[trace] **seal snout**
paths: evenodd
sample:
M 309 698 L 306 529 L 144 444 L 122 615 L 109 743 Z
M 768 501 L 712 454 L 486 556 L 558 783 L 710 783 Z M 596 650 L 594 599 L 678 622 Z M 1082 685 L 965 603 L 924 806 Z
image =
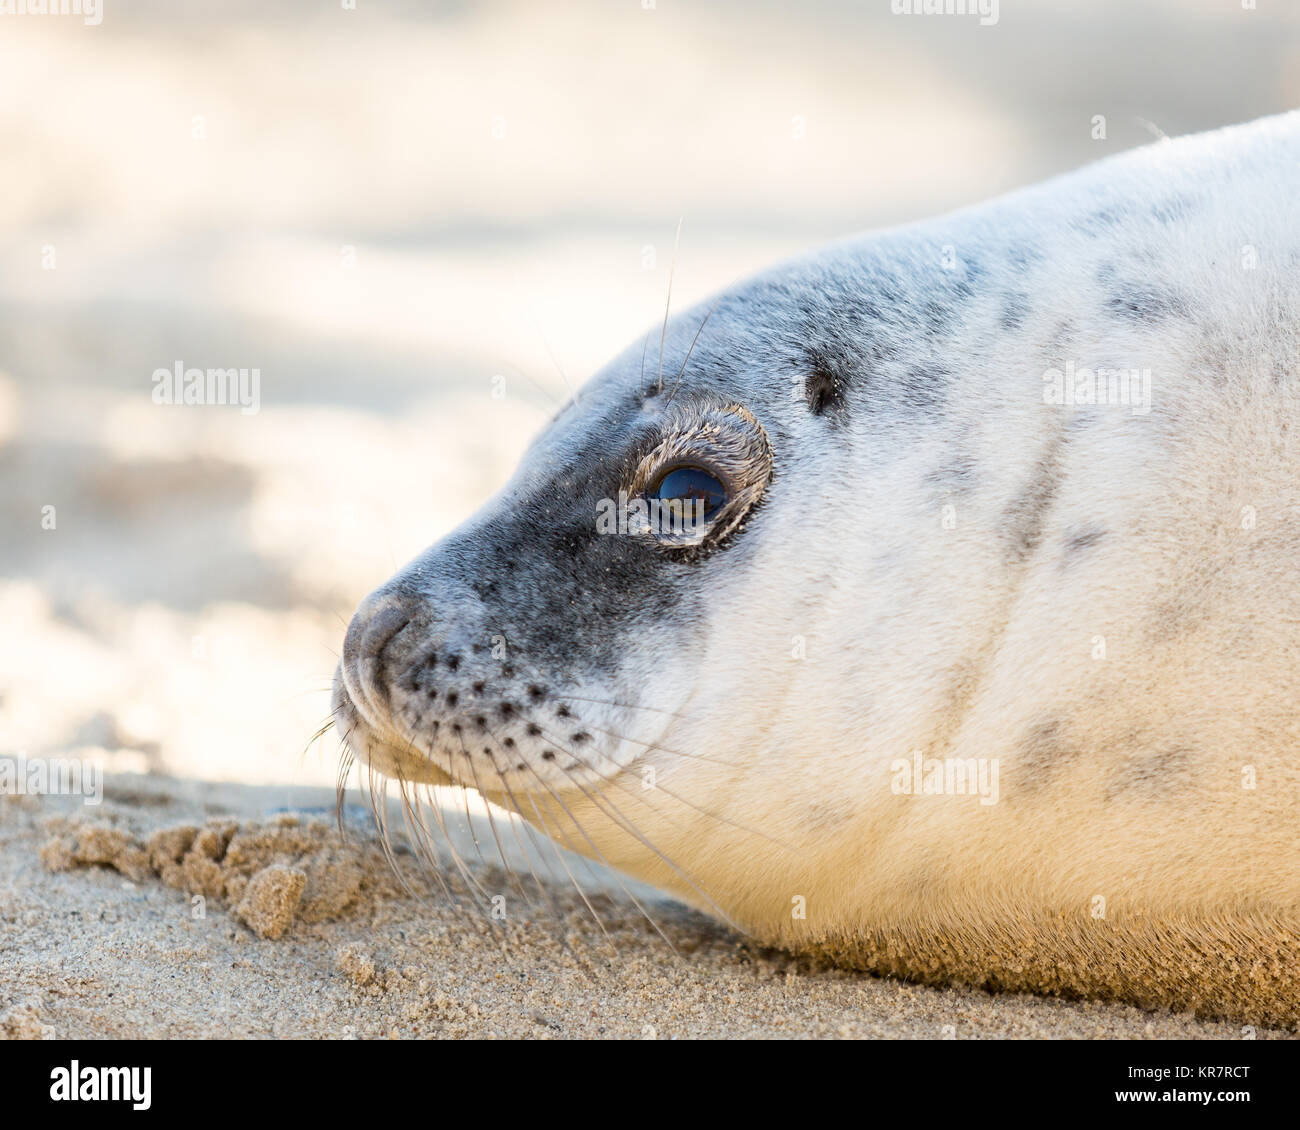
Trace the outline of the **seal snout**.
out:
M 575 698 L 536 667 L 507 652 L 503 636 L 489 631 L 468 607 L 457 617 L 434 616 L 428 597 L 381 590 L 361 602 L 349 626 L 335 679 L 333 713 L 343 740 L 366 765 L 387 777 L 413 781 L 455 782 L 484 791 L 564 788 L 620 768 L 601 740 L 606 732 L 583 718 L 593 704 L 587 698 Z

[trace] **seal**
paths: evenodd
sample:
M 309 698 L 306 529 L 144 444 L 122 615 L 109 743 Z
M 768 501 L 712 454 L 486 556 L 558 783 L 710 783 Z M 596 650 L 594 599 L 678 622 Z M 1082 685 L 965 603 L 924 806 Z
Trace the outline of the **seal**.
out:
M 540 434 L 501 493 L 366 599 L 351 620 L 335 682 L 334 719 L 355 757 L 399 785 L 452 784 L 475 790 L 555 841 L 727 919 L 763 942 L 914 980 L 1124 1000 L 1279 1026 L 1300 1021 L 1300 234 L 1294 207 L 1300 112 L 1126 152 L 1059 179 L 926 223 L 870 234 L 782 264 L 659 326 L 585 386 Z

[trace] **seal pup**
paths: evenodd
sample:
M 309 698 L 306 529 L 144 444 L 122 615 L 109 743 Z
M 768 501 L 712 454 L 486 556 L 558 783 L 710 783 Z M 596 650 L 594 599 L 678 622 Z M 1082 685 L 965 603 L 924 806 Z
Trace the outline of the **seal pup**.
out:
M 502 492 L 361 603 L 347 632 L 332 708 L 341 736 L 370 770 L 403 783 L 460 784 L 513 811 L 548 837 L 734 922 L 763 942 L 913 979 L 1131 1001 L 1274 1025 L 1300 1021 L 1300 353 L 1300 112 L 1139 149 L 945 218 L 859 237 L 768 270 L 656 329 L 587 384 L 534 441 Z

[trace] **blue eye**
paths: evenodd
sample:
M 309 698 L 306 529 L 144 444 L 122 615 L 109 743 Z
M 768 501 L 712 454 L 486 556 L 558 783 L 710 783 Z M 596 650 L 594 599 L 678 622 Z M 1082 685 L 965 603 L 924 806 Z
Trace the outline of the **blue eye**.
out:
M 726 488 L 715 476 L 698 467 L 679 467 L 668 471 L 648 493 L 648 497 L 662 501 L 680 501 L 685 506 L 693 507 L 696 501 L 702 499 L 704 504 L 704 518 L 710 518 L 727 500 Z

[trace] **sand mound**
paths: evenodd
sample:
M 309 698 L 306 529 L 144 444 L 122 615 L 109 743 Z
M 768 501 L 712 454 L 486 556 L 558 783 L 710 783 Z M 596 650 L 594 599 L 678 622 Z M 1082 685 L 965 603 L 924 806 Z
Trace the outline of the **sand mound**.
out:
M 267 826 L 252 822 L 241 824 L 213 817 L 203 826 L 184 824 L 159 829 L 143 839 L 112 823 L 57 816 L 44 821 L 44 828 L 52 834 L 39 851 L 42 862 L 50 872 L 90 866 L 110 867 L 135 882 L 154 876 L 167 886 L 190 893 L 195 911 L 203 912 L 209 898 L 231 908 L 234 915 L 262 938 L 278 939 L 290 930 L 296 920 L 318 922 L 336 918 L 357 902 L 367 881 L 367 862 L 372 884 L 393 895 L 394 882 L 385 880 L 373 847 L 347 847 L 336 829 L 319 820 L 304 822 L 294 814 L 283 814 Z

